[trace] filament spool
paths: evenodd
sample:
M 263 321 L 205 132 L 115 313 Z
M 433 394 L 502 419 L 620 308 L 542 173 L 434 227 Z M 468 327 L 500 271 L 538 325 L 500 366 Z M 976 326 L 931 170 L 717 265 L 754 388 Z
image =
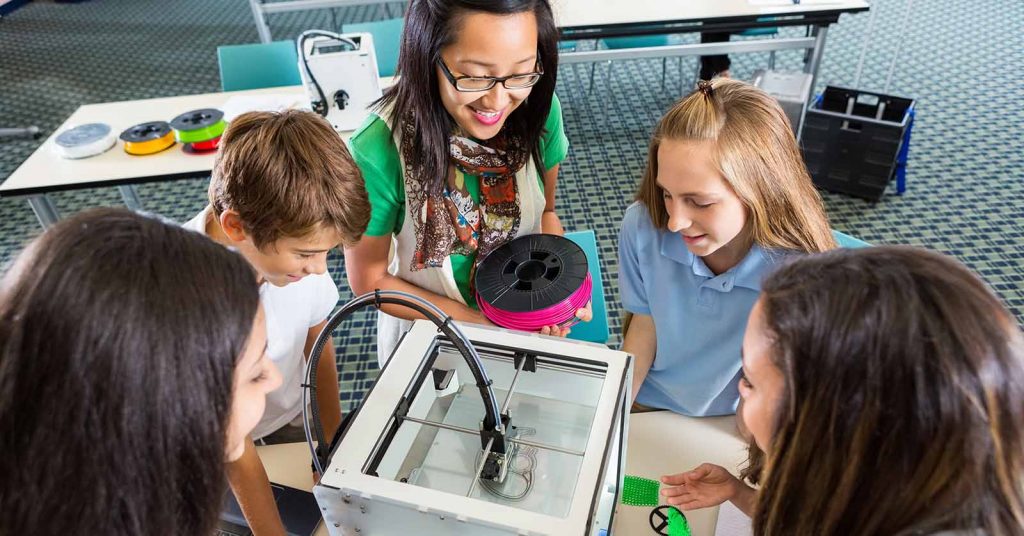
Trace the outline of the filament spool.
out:
M 580 247 L 569 239 L 557 235 L 540 234 L 519 237 L 495 249 L 477 267 L 475 278 L 476 299 L 481 311 L 490 320 L 501 327 L 526 331 L 537 331 L 546 326 L 570 327 L 579 321 L 575 313 L 590 301 L 592 286 L 586 255 Z

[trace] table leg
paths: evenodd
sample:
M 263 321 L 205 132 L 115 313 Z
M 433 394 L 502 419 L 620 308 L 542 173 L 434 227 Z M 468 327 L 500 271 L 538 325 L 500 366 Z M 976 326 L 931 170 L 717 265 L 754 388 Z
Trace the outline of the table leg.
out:
M 130 209 L 134 211 L 140 211 L 144 210 L 143 206 L 133 186 L 131 185 L 122 185 L 118 187 L 125 205 Z
M 264 14 L 261 3 L 261 0 L 249 0 L 255 23 L 258 34 L 262 43 L 271 43 L 271 33 Z
M 824 25 L 814 27 L 815 44 L 811 50 L 810 60 L 805 65 L 805 72 L 812 75 L 811 84 L 811 95 L 813 99 L 815 92 L 815 88 L 821 61 L 823 55 L 828 27 Z
M 36 194 L 28 197 L 28 203 L 35 214 L 41 226 L 45 229 L 50 227 L 59 221 L 60 217 L 58 212 L 55 206 L 49 198 L 44 194 Z

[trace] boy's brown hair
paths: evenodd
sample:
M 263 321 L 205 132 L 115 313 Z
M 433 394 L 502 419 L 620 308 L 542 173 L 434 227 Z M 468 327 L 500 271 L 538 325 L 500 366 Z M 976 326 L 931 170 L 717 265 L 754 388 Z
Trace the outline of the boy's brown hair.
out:
M 237 212 L 244 228 L 259 249 L 283 237 L 303 237 L 322 228 L 332 229 L 340 234 L 342 245 L 350 246 L 358 242 L 368 225 L 371 209 L 362 175 L 343 141 L 327 121 L 310 111 L 287 110 L 282 112 L 253 112 L 242 114 L 232 121 L 223 136 L 213 169 L 209 191 L 209 199 L 216 217 L 229 209 Z

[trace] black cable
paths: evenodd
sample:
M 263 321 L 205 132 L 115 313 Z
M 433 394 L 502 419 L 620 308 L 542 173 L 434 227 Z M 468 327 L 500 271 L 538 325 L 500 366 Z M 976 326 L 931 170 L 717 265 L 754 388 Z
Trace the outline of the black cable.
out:
M 436 325 L 441 333 L 447 337 L 464 358 L 472 373 L 482 397 L 486 413 L 483 423 L 484 431 L 491 432 L 501 427 L 501 421 L 498 404 L 477 352 L 451 322 L 451 317 L 442 313 L 431 304 L 416 296 L 399 291 L 382 291 L 378 289 L 373 292 L 364 294 L 346 303 L 330 317 L 316 339 L 310 354 L 307 366 L 307 381 L 313 433 L 314 437 L 307 436 L 312 455 L 320 473 L 322 474 L 330 449 L 326 448 L 314 449 L 311 442 L 314 438 L 319 446 L 329 445 L 321 422 L 319 406 L 316 395 L 316 378 L 320 357 L 335 328 L 357 310 L 370 306 L 380 308 L 381 304 L 391 304 L 403 306 L 419 313 Z M 429 364 L 431 368 L 438 354 L 433 353 Z
M 329 104 L 323 91 L 308 65 L 308 59 L 305 54 L 304 49 L 304 45 L 306 38 L 314 36 L 325 37 L 346 43 L 351 47 L 351 50 L 357 50 L 358 46 L 355 42 L 338 34 L 334 33 L 317 30 L 310 30 L 302 33 L 297 40 L 297 47 L 298 55 L 302 62 L 307 75 L 317 91 L 320 98 L 318 102 L 319 106 L 314 103 L 313 110 L 325 118 L 329 109 Z

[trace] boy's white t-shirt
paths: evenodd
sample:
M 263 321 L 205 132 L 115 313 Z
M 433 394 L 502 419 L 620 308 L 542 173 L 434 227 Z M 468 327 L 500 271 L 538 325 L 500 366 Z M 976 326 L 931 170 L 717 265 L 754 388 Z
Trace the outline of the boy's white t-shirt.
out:
M 268 356 L 280 370 L 283 380 L 281 387 L 267 395 L 264 415 L 251 434 L 254 441 L 274 432 L 300 417 L 302 410 L 302 387 L 305 364 L 304 347 L 309 329 L 325 320 L 340 299 L 338 288 L 329 273 L 308 275 L 296 282 L 280 287 L 264 282 L 260 287 L 260 295 L 266 321 Z M 188 229 L 205 234 L 207 220 L 211 207 L 207 207 L 183 226 Z

